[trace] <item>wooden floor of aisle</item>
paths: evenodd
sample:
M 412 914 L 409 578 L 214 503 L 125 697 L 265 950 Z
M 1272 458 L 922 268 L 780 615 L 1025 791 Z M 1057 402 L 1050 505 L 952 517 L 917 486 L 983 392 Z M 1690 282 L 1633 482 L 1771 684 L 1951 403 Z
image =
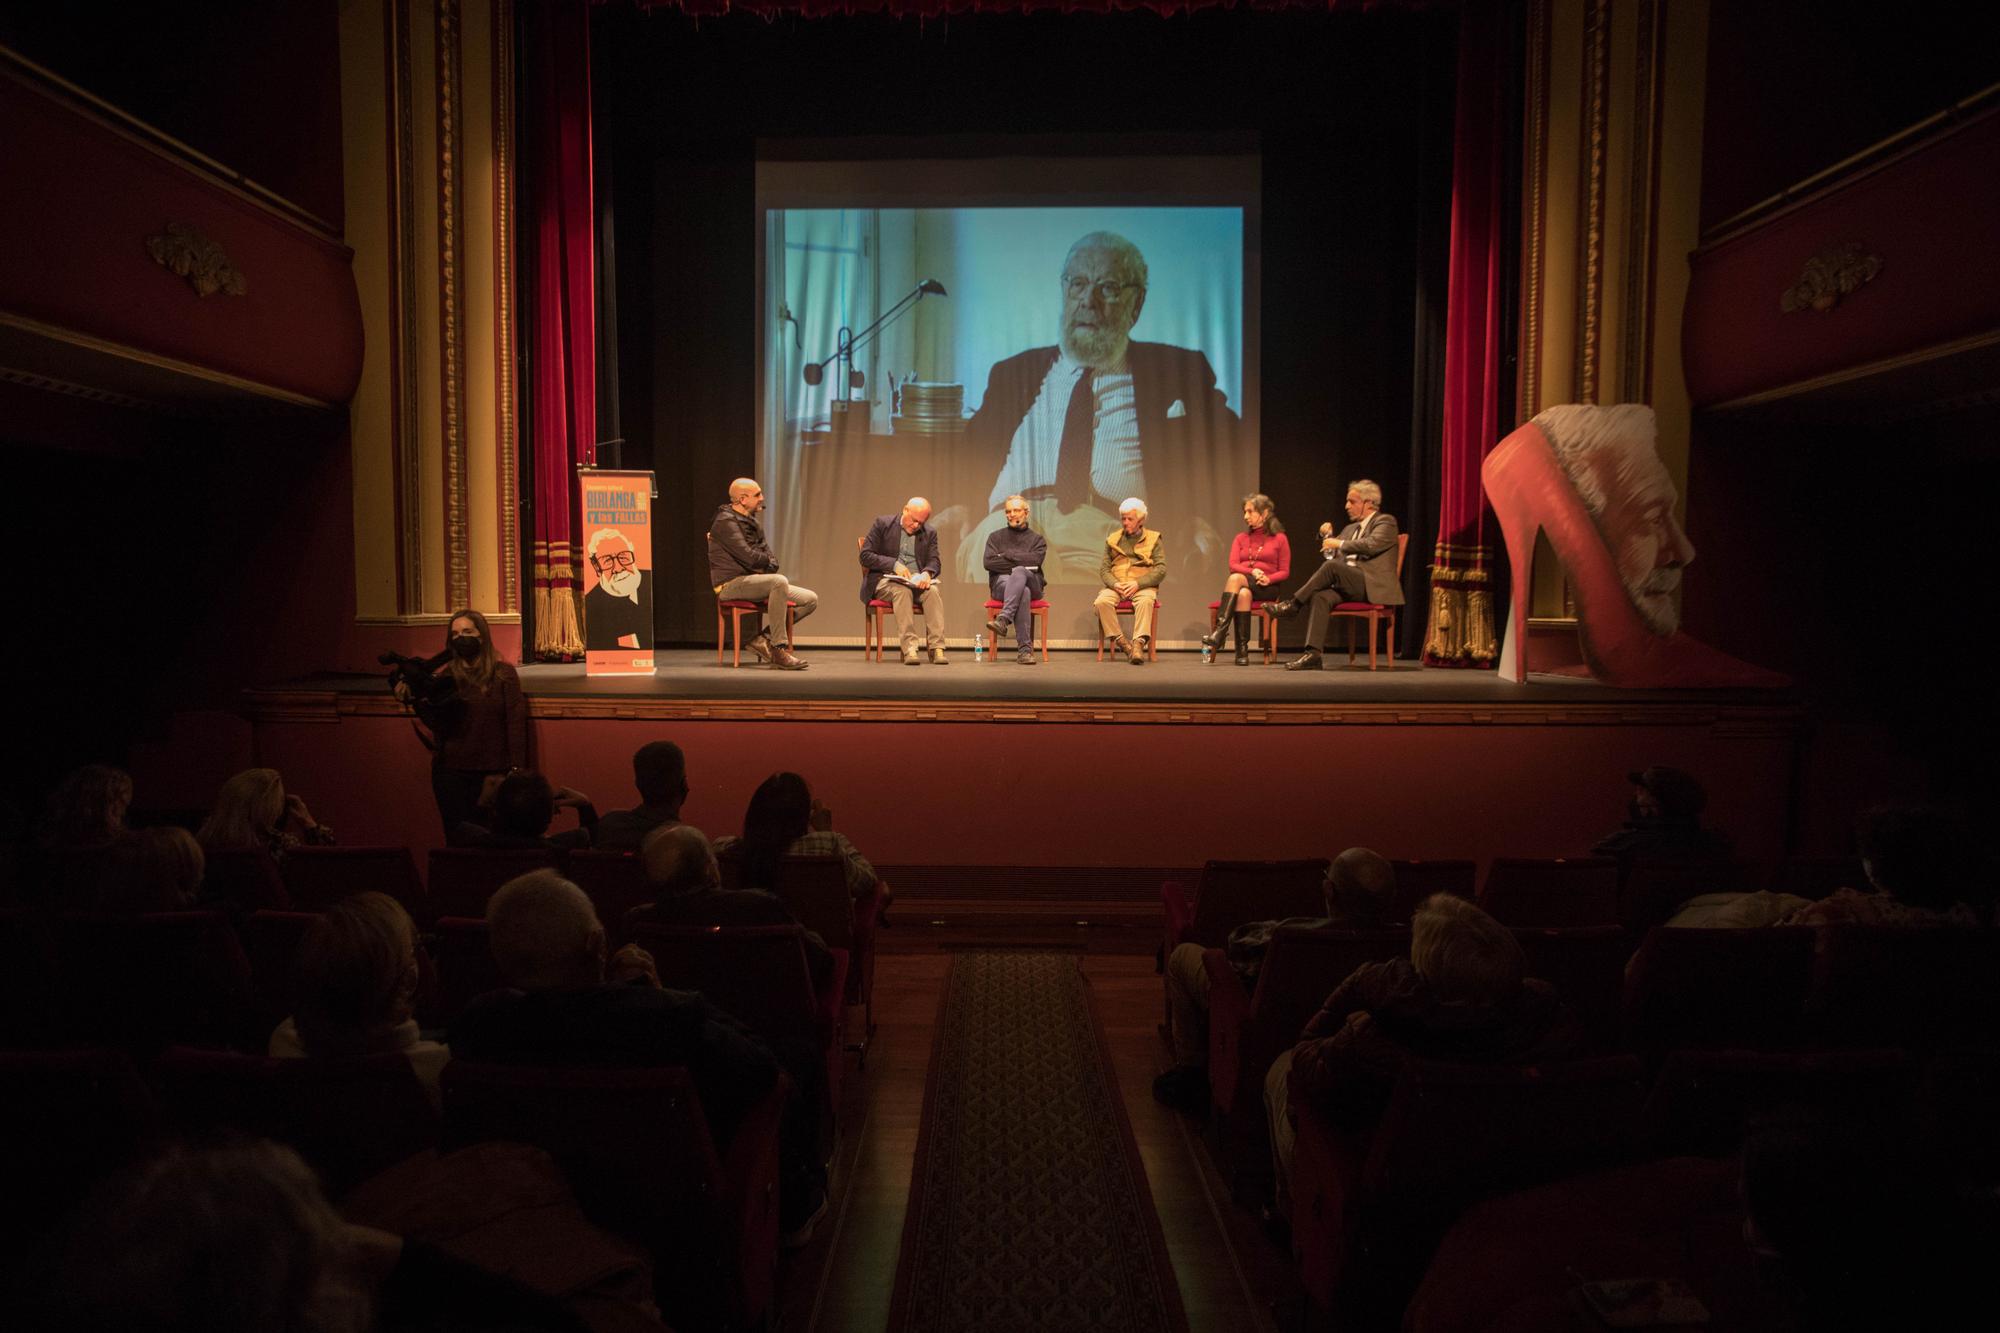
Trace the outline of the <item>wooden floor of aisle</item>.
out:
M 951 954 L 934 942 L 903 935 L 879 956 L 875 990 L 877 1033 L 863 1072 L 849 1066 L 842 1085 L 841 1139 L 829 1212 L 809 1246 L 780 1257 L 778 1327 L 786 1333 L 874 1333 L 887 1327 L 935 1024 Z M 1262 1333 L 1274 1329 L 1273 1302 L 1295 1302 L 1297 1287 L 1289 1258 L 1246 1209 L 1234 1204 L 1200 1140 L 1197 1124 L 1156 1104 L 1150 1094 L 1151 1080 L 1169 1061 L 1159 1030 L 1163 995 L 1144 934 L 1118 931 L 1108 941 L 1100 930 L 1082 961 L 1161 1221 L 1191 1328 L 1197 1333 Z M 977 943 L 1033 946 L 1050 941 L 1015 940 L 998 933 Z

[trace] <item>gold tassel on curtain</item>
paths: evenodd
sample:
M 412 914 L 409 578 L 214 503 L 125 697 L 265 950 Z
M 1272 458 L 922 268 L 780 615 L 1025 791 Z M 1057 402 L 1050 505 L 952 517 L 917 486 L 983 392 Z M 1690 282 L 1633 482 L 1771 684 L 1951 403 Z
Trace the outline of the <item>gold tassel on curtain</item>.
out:
M 575 588 L 576 572 L 570 561 L 570 548 L 567 542 L 550 543 L 539 541 L 534 544 L 535 623 L 536 627 L 535 657 L 542 660 L 571 659 L 581 656 L 584 650 L 579 602 Z
M 1432 587 L 1429 616 L 1423 655 L 1427 664 L 1445 666 L 1488 666 L 1497 656 L 1491 584 L 1483 559 L 1484 550 L 1474 549 L 1470 568 L 1453 568 L 1440 563 L 1431 567 Z M 1437 554 L 1443 560 L 1461 552 L 1441 545 Z

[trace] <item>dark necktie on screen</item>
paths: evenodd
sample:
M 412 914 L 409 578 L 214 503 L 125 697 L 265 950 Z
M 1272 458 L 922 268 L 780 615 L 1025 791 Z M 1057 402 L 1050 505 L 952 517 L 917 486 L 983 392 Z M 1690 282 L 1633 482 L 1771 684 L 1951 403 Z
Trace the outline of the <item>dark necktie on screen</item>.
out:
M 1094 395 L 1092 387 L 1093 372 L 1086 367 L 1078 377 L 1067 407 L 1061 436 L 1054 490 L 1059 511 L 1066 513 L 1081 507 L 1089 497 L 1091 490 L 1091 467 L 1094 444 Z

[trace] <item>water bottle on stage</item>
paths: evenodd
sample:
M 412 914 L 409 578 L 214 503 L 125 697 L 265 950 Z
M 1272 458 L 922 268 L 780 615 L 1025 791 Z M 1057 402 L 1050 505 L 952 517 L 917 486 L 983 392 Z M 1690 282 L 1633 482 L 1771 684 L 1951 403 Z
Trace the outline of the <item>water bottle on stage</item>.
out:
M 974 637 L 973 652 L 975 663 L 983 662 L 987 654 L 987 647 L 984 632 L 977 632 Z

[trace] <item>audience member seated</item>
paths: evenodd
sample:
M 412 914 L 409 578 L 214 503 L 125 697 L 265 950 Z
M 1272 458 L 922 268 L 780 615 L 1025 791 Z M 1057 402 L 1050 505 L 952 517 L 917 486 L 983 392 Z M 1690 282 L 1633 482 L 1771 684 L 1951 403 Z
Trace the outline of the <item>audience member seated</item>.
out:
M 657 896 L 654 903 L 634 909 L 627 919 L 631 923 L 707 926 L 789 925 L 796 922 L 783 900 L 768 891 L 755 889 L 729 890 L 722 887 L 718 864 L 711 845 L 701 830 L 683 822 L 657 829 L 646 837 L 642 854 L 648 882 Z M 806 929 L 804 939 L 808 968 L 816 991 L 825 985 L 835 960 L 819 935 Z
M 637 852 L 651 831 L 680 823 L 681 809 L 688 793 L 683 752 L 679 746 L 669 741 L 654 741 L 640 747 L 632 757 L 634 781 L 642 802 L 632 809 L 609 812 L 600 817 L 592 834 L 592 846 L 602 850 Z
M 1546 982 L 1525 976 L 1526 959 L 1513 934 L 1470 900 L 1437 893 L 1424 901 L 1413 918 L 1410 958 L 1362 965 L 1331 993 L 1293 1050 L 1274 1063 L 1266 1079 L 1266 1098 L 1279 1181 L 1288 1181 L 1295 1128 L 1288 1110 L 1292 1099 L 1310 1102 L 1338 1127 L 1357 1134 L 1368 1134 L 1383 1113 L 1403 1062 L 1412 1058 L 1435 1061 L 1527 1064 L 1569 1058 L 1583 1047 L 1583 1030 Z
M 277 860 L 299 845 L 331 845 L 335 840 L 330 829 L 315 820 L 303 799 L 295 793 L 288 794 L 277 769 L 255 768 L 238 773 L 222 785 L 214 808 L 196 835 L 206 854 L 230 850 L 263 849 Z
M 132 779 L 124 771 L 107 765 L 90 764 L 70 773 L 50 796 L 38 849 L 41 862 L 38 887 L 51 906 L 70 910 L 92 897 L 106 852 L 129 835 L 125 820 L 133 795 Z
M 2000 1238 L 2000 1217 L 1991 1191 L 1965 1191 L 1910 1167 L 1899 1145 L 1816 1111 L 1790 1107 L 1767 1114 L 1752 1125 L 1743 1147 L 1740 1192 L 1746 1216 L 1742 1233 L 1755 1256 L 1773 1269 L 1793 1301 L 1791 1327 L 1803 1331 L 1969 1328 L 1990 1295 L 1987 1264 Z
M 787 855 L 838 856 L 844 859 L 850 896 L 861 899 L 874 891 L 876 876 L 872 866 L 844 836 L 832 829 L 831 811 L 814 798 L 805 779 L 794 772 L 779 772 L 766 779 L 755 792 L 747 808 L 743 836 L 726 835 L 714 843 L 716 856 L 740 859 L 742 887 L 774 889 L 780 860 Z
M 1632 786 L 1628 820 L 1592 847 L 1592 855 L 1617 859 L 1621 877 L 1636 863 L 1684 864 L 1727 860 L 1731 851 L 1728 837 L 1701 824 L 1700 817 L 1706 805 L 1706 791 L 1695 778 L 1681 770 L 1665 766 L 1654 766 L 1627 774 Z
M 297 1008 L 270 1035 L 269 1054 L 280 1057 L 346 1058 L 396 1052 L 405 1054 L 430 1097 L 438 1099 L 438 1077 L 451 1052 L 445 1044 L 423 1038 L 414 1017 L 419 977 L 415 926 L 402 906 L 384 893 L 366 892 L 341 899 L 315 920 L 299 949 L 292 968 Z
M 192 908 L 199 897 L 205 871 L 205 854 L 194 835 L 182 827 L 164 826 L 139 830 L 104 849 L 89 910 L 122 914 L 177 911 Z
M 1857 836 L 1867 888 L 1844 887 L 1816 902 L 1796 895 L 1766 891 L 1738 894 L 1705 894 L 1689 901 L 1667 924 L 1671 926 L 1705 928 L 1840 925 L 1845 924 L 1896 927 L 1978 927 L 1987 923 L 1992 905 L 1975 869 L 1969 841 L 1956 819 L 1931 807 L 1886 807 L 1868 811 L 1860 818 Z
M 651 954 L 630 944 L 608 959 L 606 933 L 584 891 L 551 869 L 510 880 L 489 901 L 487 917 L 495 963 L 512 988 L 475 999 L 451 1027 L 449 1045 L 458 1058 L 485 1062 L 543 1065 L 681 1066 L 689 1069 L 719 1151 L 725 1149 L 749 1108 L 771 1091 L 779 1068 L 770 1050 L 741 1024 L 696 993 L 662 989 Z M 792 1112 L 804 1099 L 795 1095 L 782 1128 L 780 1227 L 800 1244 L 825 1208 L 825 1174 L 816 1149 L 816 1111 Z
M 1330 865 L 1323 882 L 1325 916 L 1249 922 L 1234 928 L 1225 944 L 1226 957 L 1248 993 L 1254 993 L 1258 973 L 1274 932 L 1281 927 L 1317 928 L 1331 926 L 1374 928 L 1387 925 L 1395 894 L 1394 869 L 1386 859 L 1368 848 L 1355 847 L 1342 852 Z M 1154 1079 L 1153 1096 L 1162 1103 L 1183 1110 L 1199 1110 L 1208 1100 L 1209 982 L 1200 943 L 1181 943 L 1168 957 L 1165 973 L 1175 1065 Z
M 180 1147 L 107 1183 L 75 1221 L 48 1293 L 48 1308 L 31 1312 L 19 1326 L 59 1330 L 202 1330 L 206 1333 L 263 1333 L 267 1330 L 311 1330 L 327 1333 L 381 1329 L 492 1329 L 584 1331 L 587 1327 L 564 1303 L 512 1279 L 471 1265 L 431 1245 L 345 1223 L 326 1200 L 310 1168 L 288 1147 L 256 1141 L 212 1148 Z
M 600 821 L 588 796 L 569 787 L 556 788 L 539 772 L 526 771 L 509 774 L 498 782 L 491 801 L 492 817 L 491 827 L 462 822 L 452 844 L 464 847 L 498 849 L 548 849 L 560 851 L 593 846 L 593 830 Z M 548 832 L 558 809 L 575 808 L 579 820 L 577 827 L 551 836 Z

